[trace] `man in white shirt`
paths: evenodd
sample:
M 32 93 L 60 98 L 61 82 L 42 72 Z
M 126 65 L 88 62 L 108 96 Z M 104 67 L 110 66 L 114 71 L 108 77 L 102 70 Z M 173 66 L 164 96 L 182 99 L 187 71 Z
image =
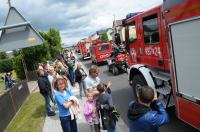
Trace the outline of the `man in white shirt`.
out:
M 97 85 L 100 84 L 100 78 L 98 77 L 99 75 L 99 70 L 97 66 L 93 65 L 89 70 L 89 75 L 85 78 L 84 83 L 85 83 L 85 87 L 87 90 L 87 92 L 93 92 L 94 94 L 98 94 L 99 93 L 96 89 Z

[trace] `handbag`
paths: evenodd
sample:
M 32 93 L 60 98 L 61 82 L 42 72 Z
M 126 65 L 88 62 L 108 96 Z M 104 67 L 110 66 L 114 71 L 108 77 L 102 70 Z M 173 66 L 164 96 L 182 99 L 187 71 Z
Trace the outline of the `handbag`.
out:
M 120 115 L 119 113 L 115 108 L 113 109 L 112 110 L 107 107 L 107 108 L 100 109 L 102 124 L 103 129 L 106 130 L 109 128 L 112 128 L 116 126 L 116 122 L 118 121 Z

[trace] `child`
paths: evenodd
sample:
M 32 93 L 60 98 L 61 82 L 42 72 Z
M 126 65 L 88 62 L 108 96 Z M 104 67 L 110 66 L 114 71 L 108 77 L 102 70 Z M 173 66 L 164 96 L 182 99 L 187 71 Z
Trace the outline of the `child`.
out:
M 97 100 L 97 104 L 101 106 L 100 112 L 101 114 L 102 123 L 103 129 L 107 129 L 108 132 L 115 132 L 116 130 L 116 121 L 118 121 L 114 117 L 112 113 L 112 112 L 114 109 L 114 105 L 113 103 L 111 94 L 109 94 L 108 89 L 103 83 L 101 83 L 97 85 L 97 89 L 99 93 L 99 94 L 96 99 Z M 111 82 L 109 82 L 107 86 L 110 86 L 111 84 Z
M 138 101 L 136 102 L 131 102 L 129 106 L 128 115 L 129 122 L 130 128 L 130 132 L 158 132 L 158 127 L 169 122 L 168 114 L 167 113 L 164 108 L 162 104 L 158 99 L 157 101 L 157 95 L 151 87 L 147 86 L 142 86 L 138 91 Z M 152 107 L 154 108 L 151 108 Z
M 96 103 L 94 99 L 93 98 L 93 94 L 89 92 L 88 94 L 87 92 L 87 100 L 84 105 L 84 115 L 87 122 L 90 126 L 91 130 L 91 132 L 100 132 L 99 127 L 99 119 L 98 114 L 96 108 Z

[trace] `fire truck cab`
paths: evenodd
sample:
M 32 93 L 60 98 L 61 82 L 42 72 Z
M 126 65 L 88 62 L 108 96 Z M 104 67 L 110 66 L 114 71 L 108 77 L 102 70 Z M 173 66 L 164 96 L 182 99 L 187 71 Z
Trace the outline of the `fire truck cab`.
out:
M 83 41 L 83 40 L 79 42 L 80 50 L 82 57 L 82 59 L 90 59 L 91 58 L 90 53 L 89 46 L 90 48 L 91 43 L 89 42 Z
M 123 23 L 126 29 L 125 32 L 126 44 L 126 48 L 129 54 L 128 57 L 128 63 L 129 67 L 128 71 L 129 75 L 129 80 L 130 84 L 132 84 L 135 95 L 137 95 L 137 87 L 144 85 L 148 85 L 156 89 L 160 93 L 160 97 L 165 105 L 165 106 L 174 105 L 169 102 L 173 102 L 171 85 L 170 82 L 170 76 L 169 61 L 167 51 L 166 39 L 164 30 L 164 26 L 162 22 L 162 15 L 161 13 L 162 9 L 161 5 L 145 12 L 138 14 L 129 18 L 125 19 Z
M 74 46 L 75 52 L 80 53 L 80 49 L 79 42 L 78 44 Z
M 102 62 L 104 62 L 109 59 L 112 52 L 112 44 L 108 42 L 99 42 L 95 44 L 92 44 L 90 47 L 91 59 L 93 64 L 98 64 Z
M 144 85 L 150 86 L 156 90 L 159 96 L 158 98 L 162 101 L 166 108 L 171 106 L 175 106 L 177 115 L 180 119 L 194 127 L 200 130 L 200 90 L 198 80 L 199 75 L 200 77 L 200 69 L 199 71 L 200 63 L 199 59 L 200 53 L 199 51 L 200 47 L 199 43 L 200 41 L 200 0 L 164 0 L 163 5 L 159 6 L 126 19 L 122 22 L 125 28 L 126 48 L 128 52 L 128 78 L 131 85 L 132 85 L 135 96 L 137 97 L 139 88 Z

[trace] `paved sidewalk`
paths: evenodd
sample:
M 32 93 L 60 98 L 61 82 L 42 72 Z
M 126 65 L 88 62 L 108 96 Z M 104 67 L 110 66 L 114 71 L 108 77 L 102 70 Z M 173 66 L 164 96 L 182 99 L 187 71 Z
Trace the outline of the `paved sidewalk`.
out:
M 62 127 L 61 129 L 60 121 L 58 115 L 58 110 L 56 110 L 56 116 L 50 117 L 47 116 L 45 120 L 44 126 L 43 128 L 43 132 L 62 132 Z M 84 103 L 86 100 L 85 96 L 84 98 L 83 96 L 82 100 L 79 100 L 80 102 L 81 115 L 79 119 L 77 121 L 78 128 L 78 132 L 90 132 L 90 129 L 86 122 L 84 117 L 83 114 L 83 107 Z M 117 132 L 128 132 L 128 128 L 121 118 L 120 119 L 117 123 Z M 74 88 L 73 91 L 76 96 L 79 97 L 79 90 L 78 88 Z M 107 132 L 103 130 L 102 130 L 101 132 Z
M 27 82 L 30 93 L 37 92 L 39 92 L 38 84 L 37 81 L 29 81 Z

